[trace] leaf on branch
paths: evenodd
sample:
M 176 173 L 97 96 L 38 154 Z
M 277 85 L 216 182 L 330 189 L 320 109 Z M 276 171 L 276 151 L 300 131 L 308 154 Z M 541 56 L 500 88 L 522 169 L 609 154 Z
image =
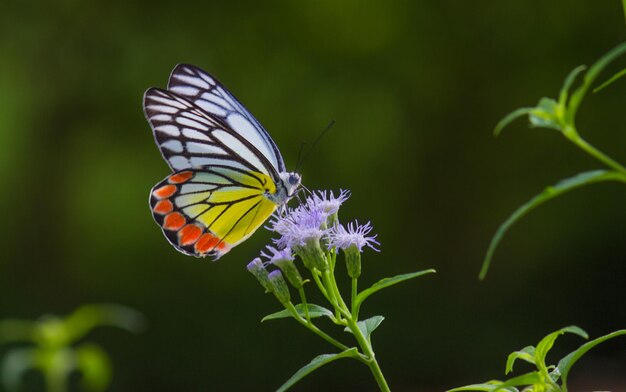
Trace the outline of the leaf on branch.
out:
M 555 371 L 558 371 L 562 378 L 563 385 L 567 384 L 566 383 L 569 372 L 574 363 L 584 355 L 588 351 L 592 348 L 601 343 L 612 338 L 623 335 L 626 335 L 626 330 L 619 330 L 614 332 L 598 338 L 588 342 L 584 344 L 576 350 L 572 352 L 560 360 Z
M 554 198 L 579 187 L 605 181 L 617 181 L 626 182 L 626 175 L 620 173 L 615 171 L 597 170 L 580 173 L 567 179 L 562 180 L 555 185 L 545 188 L 544 191 L 537 195 L 520 207 L 512 214 L 500 225 L 492 239 L 489 246 L 479 275 L 479 279 L 484 279 L 489 268 L 494 252 L 504 235 L 510 228 L 514 224 L 529 212 L 540 205 Z
M 323 354 L 316 357 L 308 364 L 301 368 L 288 380 L 279 388 L 278 387 L 277 392 L 281 392 L 285 391 L 295 384 L 307 375 L 324 365 L 333 361 L 343 358 L 358 358 L 358 352 L 356 348 L 351 348 L 340 353 L 334 354 Z
M 448 390 L 447 392 L 475 391 L 484 391 L 488 392 L 492 391 L 509 392 L 518 392 L 518 389 L 514 387 L 505 387 L 503 388 L 499 386 L 503 384 L 503 382 L 494 380 L 488 382 L 479 384 L 474 384 L 456 388 Z
M 514 362 L 518 359 L 523 360 L 536 366 L 534 355 L 535 351 L 535 347 L 531 346 L 528 346 L 519 351 L 512 352 L 508 357 L 505 370 L 505 374 L 509 374 L 513 369 Z
M 357 321 L 357 325 L 362 334 L 369 340 L 371 333 L 381 324 L 384 319 L 383 316 L 378 315 L 358 322 Z M 349 327 L 345 327 L 344 331 L 352 333 Z
M 309 316 L 310 318 L 327 317 L 331 318 L 334 316 L 332 311 L 321 306 L 309 303 L 307 305 Z M 292 314 L 286 309 L 270 314 L 264 317 L 261 321 L 262 322 L 269 320 L 285 318 L 291 318 Z M 295 307 L 299 315 L 306 318 L 305 308 L 303 304 L 296 304 Z
M 494 130 L 494 136 L 498 136 L 505 127 L 512 123 L 516 119 L 530 114 L 536 108 L 532 107 L 526 107 L 522 108 L 519 108 L 510 113 L 500 120 L 496 126 Z
M 585 74 L 581 86 L 578 87 L 572 95 L 568 107 L 567 119 L 571 123 L 575 117 L 576 112 L 587 92 L 601 72 L 614 60 L 626 52 L 626 43 L 621 43 L 610 51 L 593 64 Z
M 593 93 L 596 93 L 612 84 L 619 79 L 626 75 L 626 69 L 622 69 L 622 70 L 613 75 L 613 76 L 606 81 L 604 82 L 593 90 Z
M 544 364 L 546 356 L 549 351 L 558 337 L 566 333 L 572 333 L 587 339 L 588 335 L 584 330 L 576 326 L 568 326 L 552 333 L 546 336 L 538 343 L 534 354 L 536 363 Z
M 433 269 L 426 270 L 398 275 L 389 278 L 385 278 L 373 284 L 372 286 L 358 294 L 355 300 L 356 306 L 360 306 L 361 303 L 368 297 L 378 291 L 401 282 L 415 278 L 424 275 L 437 272 Z

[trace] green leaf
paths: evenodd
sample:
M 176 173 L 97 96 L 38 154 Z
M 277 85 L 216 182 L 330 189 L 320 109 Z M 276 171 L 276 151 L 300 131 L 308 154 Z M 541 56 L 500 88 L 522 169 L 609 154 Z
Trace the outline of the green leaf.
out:
M 567 103 L 567 100 L 569 96 L 569 92 L 572 86 L 579 74 L 586 70 L 586 66 L 582 65 L 573 69 L 568 75 L 565 80 L 559 95 L 559 104 L 563 106 L 564 108 Z
M 384 320 L 384 316 L 377 315 L 362 321 L 357 322 L 357 326 L 365 337 L 368 341 L 371 334 Z M 345 327 L 344 331 L 352 333 L 349 327 Z
M 331 311 L 321 306 L 309 303 L 307 306 L 310 318 L 327 317 L 331 318 L 335 315 Z M 285 318 L 291 318 L 292 314 L 286 308 L 284 310 L 277 312 L 271 314 L 263 317 L 262 322 L 269 320 Z M 298 304 L 294 306 L 300 316 L 304 317 L 306 316 L 304 304 Z
M 515 120 L 525 115 L 528 115 L 537 108 L 531 107 L 525 107 L 523 108 L 519 108 L 510 113 L 500 120 L 497 124 L 494 130 L 494 135 L 497 136 L 500 134 L 503 129 Z
M 401 282 L 432 273 L 436 273 L 437 272 L 433 269 L 426 270 L 398 275 L 389 278 L 385 278 L 375 283 L 370 287 L 364 290 L 358 294 L 355 300 L 355 307 L 358 309 L 364 300 L 371 295 L 378 291 Z
M 545 364 L 545 359 L 547 354 L 552 347 L 557 338 L 561 335 L 568 333 L 572 333 L 587 339 L 588 335 L 585 331 L 580 328 L 576 326 L 568 326 L 552 333 L 544 337 L 537 345 L 535 352 L 535 359 L 536 363 Z
M 568 123 L 573 123 L 577 110 L 590 87 L 605 67 L 618 57 L 625 53 L 626 53 L 626 43 L 621 43 L 602 57 L 594 64 L 589 69 L 584 76 L 582 84 L 572 95 L 567 110 L 567 119 Z
M 143 329 L 146 321 L 143 315 L 135 310 L 124 306 L 113 304 L 92 304 L 82 306 L 78 308 L 65 320 L 67 328 L 79 337 L 88 331 L 98 326 L 113 326 L 137 333 Z
M 616 331 L 583 344 L 583 345 L 560 360 L 557 366 L 558 371 L 561 375 L 563 385 L 565 386 L 569 372 L 574 363 L 584 355 L 588 351 L 592 348 L 601 343 L 612 338 L 622 335 L 626 335 L 626 330 L 619 330 Z
M 489 246 L 479 275 L 479 279 L 484 279 L 490 266 L 494 252 L 504 235 L 510 228 L 515 223 L 529 212 L 540 205 L 554 198 L 579 187 L 605 181 L 617 181 L 626 182 L 626 175 L 620 173 L 615 171 L 596 170 L 580 173 L 567 179 L 560 181 L 556 185 L 545 188 L 544 191 L 537 195 L 520 207 L 500 225 L 492 239 Z
M 86 343 L 76 348 L 76 357 L 77 355 L 76 365 L 82 376 L 81 384 L 84 390 L 89 391 L 98 392 L 105 391 L 109 385 L 112 377 L 112 365 L 106 353 L 99 346 L 92 344 Z
M 469 385 L 448 390 L 447 392 L 468 391 L 493 391 L 495 387 L 499 386 L 504 383 L 500 381 L 494 380 L 486 383 L 476 384 Z M 518 389 L 514 387 L 505 387 L 504 389 L 500 389 L 501 391 L 514 392 L 518 392 Z
M 504 382 L 499 386 L 492 389 L 493 392 L 500 391 L 505 391 L 507 387 L 520 386 L 538 384 L 543 384 L 541 374 L 537 371 L 533 371 L 535 372 L 531 372 L 518 376 L 514 377 Z
M 561 130 L 562 128 L 559 117 L 559 104 L 552 98 L 543 97 L 540 100 L 536 108 L 529 113 L 529 122 L 532 127 L 537 127 Z
M 528 346 L 519 351 L 512 352 L 508 357 L 505 370 L 505 374 L 509 374 L 513 369 L 514 362 L 518 359 L 523 360 L 532 364 L 536 365 L 534 358 L 535 348 L 532 346 Z
M 613 76 L 599 86 L 594 89 L 592 93 L 596 93 L 598 92 L 606 87 L 607 87 L 625 75 L 626 75 L 626 69 L 622 69 L 622 70 L 613 75 Z
M 281 392 L 285 391 L 295 384 L 307 375 L 324 365 L 336 360 L 343 358 L 358 358 L 358 353 L 357 348 L 351 348 L 349 349 L 337 354 L 324 354 L 316 357 L 308 364 L 301 368 L 288 380 L 276 391 Z

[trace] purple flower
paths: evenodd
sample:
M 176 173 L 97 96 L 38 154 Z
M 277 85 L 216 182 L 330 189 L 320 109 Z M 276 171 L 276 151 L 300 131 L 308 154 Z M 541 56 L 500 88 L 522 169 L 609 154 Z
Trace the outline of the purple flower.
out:
M 342 225 L 337 225 L 331 228 L 326 234 L 329 249 L 338 248 L 345 250 L 353 246 L 357 248 L 360 253 L 365 245 L 378 252 L 379 250 L 375 247 L 381 244 L 375 239 L 377 235 L 368 236 L 373 227 L 371 226 L 369 222 L 363 225 L 359 225 L 358 221 L 348 223 L 347 228 Z
M 341 206 L 350 196 L 350 192 L 346 190 L 341 190 L 337 198 L 332 191 L 323 191 L 315 191 L 306 199 L 306 205 L 312 210 L 317 209 L 329 215 L 336 214 Z
M 267 259 L 268 264 L 276 265 L 276 263 L 284 260 L 293 261 L 295 257 L 293 253 L 289 247 L 284 248 L 280 250 L 274 247 L 270 246 L 266 246 L 268 253 L 266 253 L 263 251 L 261 252 L 261 256 Z
M 299 246 L 304 246 L 307 242 L 314 241 L 318 241 L 324 235 L 327 230 L 323 227 L 327 219 L 328 215 L 319 209 L 311 209 L 307 203 L 294 209 L 288 209 L 284 216 L 274 216 L 270 222 L 268 229 L 281 235 L 281 238 L 273 240 L 276 245 L 281 248 L 291 248 Z

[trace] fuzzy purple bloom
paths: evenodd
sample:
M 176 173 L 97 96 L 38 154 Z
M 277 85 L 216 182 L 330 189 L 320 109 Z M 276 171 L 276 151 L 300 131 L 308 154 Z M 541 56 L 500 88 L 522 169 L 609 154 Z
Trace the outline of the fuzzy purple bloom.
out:
M 307 205 L 302 205 L 294 209 L 288 209 L 284 216 L 275 216 L 270 222 L 269 229 L 279 234 L 282 237 L 273 240 L 276 245 L 281 248 L 291 248 L 299 246 L 303 246 L 309 241 L 314 240 L 318 241 L 324 235 L 326 230 L 322 228 L 327 219 L 327 214 L 318 209 L 312 209 Z
M 332 191 L 327 191 L 314 191 L 307 199 L 306 204 L 310 210 L 318 210 L 329 215 L 336 214 L 341 206 L 350 196 L 350 192 L 346 190 L 340 190 L 339 194 L 336 198 Z
M 287 247 L 282 249 L 278 249 L 274 247 L 270 246 L 266 246 L 268 253 L 262 251 L 261 256 L 268 260 L 266 264 L 276 265 L 276 263 L 284 260 L 293 261 L 295 257 L 291 249 L 292 248 Z
M 326 235 L 328 242 L 328 248 L 345 249 L 354 246 L 361 252 L 366 245 L 375 251 L 380 251 L 375 247 L 381 244 L 375 239 L 377 235 L 368 235 L 373 228 L 369 222 L 363 225 L 359 225 L 358 221 L 348 223 L 347 228 L 342 225 L 337 225 L 331 228 Z

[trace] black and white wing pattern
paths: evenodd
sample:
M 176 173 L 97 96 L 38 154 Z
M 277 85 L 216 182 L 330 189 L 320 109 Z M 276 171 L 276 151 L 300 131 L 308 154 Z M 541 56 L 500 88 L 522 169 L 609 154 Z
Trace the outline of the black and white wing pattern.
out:
M 247 122 L 233 122 L 237 129 L 223 122 L 221 117 L 200 107 L 189 99 L 171 91 L 153 88 L 147 90 L 144 96 L 144 112 L 153 130 L 155 140 L 164 158 L 173 171 L 179 171 L 185 169 L 200 169 L 204 167 L 224 167 L 242 171 L 260 172 L 269 176 L 276 182 L 280 180 L 278 175 L 281 171 L 276 165 L 280 157 L 280 153 L 270 154 L 270 160 L 266 154 L 274 144 L 265 133 L 267 139 L 258 140 L 264 135 L 240 125 Z
M 216 79 L 197 67 L 185 64 L 180 64 L 175 67 L 170 76 L 168 84 L 168 90 L 191 101 L 215 119 L 239 134 L 257 148 L 261 153 L 274 167 L 276 171 L 280 173 L 286 171 L 283 159 L 276 145 L 267 132 L 251 113 Z

